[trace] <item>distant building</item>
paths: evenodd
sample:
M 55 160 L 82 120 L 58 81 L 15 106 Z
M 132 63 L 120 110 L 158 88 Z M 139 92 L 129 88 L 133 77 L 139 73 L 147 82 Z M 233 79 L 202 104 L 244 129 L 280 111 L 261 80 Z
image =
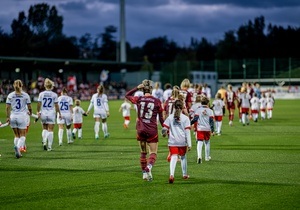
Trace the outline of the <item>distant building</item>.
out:
M 206 83 L 211 89 L 211 94 L 213 98 L 219 88 L 217 88 L 218 78 L 218 74 L 217 72 L 205 71 L 196 70 L 192 70 L 191 72 L 190 70 L 190 81 L 194 84 L 200 84 L 202 85 Z

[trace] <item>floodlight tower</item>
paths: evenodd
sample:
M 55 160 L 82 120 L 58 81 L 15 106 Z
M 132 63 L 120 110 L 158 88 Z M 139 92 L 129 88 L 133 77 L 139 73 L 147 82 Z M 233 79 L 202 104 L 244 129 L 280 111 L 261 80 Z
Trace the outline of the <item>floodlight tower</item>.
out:
M 126 62 L 126 42 L 125 25 L 125 0 L 120 0 L 120 62 Z

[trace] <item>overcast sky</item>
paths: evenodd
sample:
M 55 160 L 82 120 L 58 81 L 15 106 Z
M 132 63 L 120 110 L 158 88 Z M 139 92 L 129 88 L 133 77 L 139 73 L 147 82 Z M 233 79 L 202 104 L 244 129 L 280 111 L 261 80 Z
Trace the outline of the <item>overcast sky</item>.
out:
M 225 32 L 238 29 L 238 27 L 260 16 L 265 16 L 265 23 L 286 27 L 289 25 L 293 27 L 300 27 L 300 0 L 228 0 L 230 1 L 222 0 L 125 0 L 126 20 L 126 40 L 133 46 L 142 46 L 148 39 L 163 36 L 167 36 L 168 39 L 174 41 L 181 46 L 190 44 L 191 36 L 198 39 L 205 38 L 214 43 L 223 38 Z M 4 32 L 10 33 L 12 20 L 17 19 L 19 12 L 24 11 L 27 16 L 30 5 L 41 3 L 47 3 L 51 6 L 55 5 L 59 13 L 64 19 L 64 24 L 63 33 L 69 36 L 75 36 L 79 37 L 86 33 L 90 33 L 93 37 L 103 32 L 105 27 L 109 25 L 113 25 L 119 28 L 119 0 L 0 0 L 0 26 Z M 119 31 L 115 36 L 119 40 Z

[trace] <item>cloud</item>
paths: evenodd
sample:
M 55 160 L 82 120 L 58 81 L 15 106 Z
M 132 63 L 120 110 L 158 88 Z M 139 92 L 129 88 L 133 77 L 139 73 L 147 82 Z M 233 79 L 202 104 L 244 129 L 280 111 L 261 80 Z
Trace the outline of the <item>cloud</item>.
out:
M 300 0 L 268 0 L 264 1 L 256 0 L 228 0 L 230 1 L 219 0 L 125 0 L 126 6 L 126 36 L 129 43 L 134 46 L 141 46 L 149 39 L 161 36 L 166 36 L 180 45 L 188 45 L 191 37 L 199 39 L 204 37 L 212 42 L 216 42 L 222 38 L 225 32 L 238 29 L 242 25 L 248 23 L 248 21 L 260 16 L 264 16 L 266 24 L 272 23 L 274 25 L 289 26 L 299 27 L 300 13 Z M 109 25 L 113 25 L 119 28 L 119 0 L 57 0 L 53 1 L 37 0 L 1 0 L 1 6 L 6 10 L 0 10 L 0 25 L 7 33 L 10 29 L 10 25 L 13 19 L 18 17 L 18 12 L 23 11 L 28 12 L 30 5 L 45 2 L 56 7 L 59 13 L 64 19 L 64 33 L 69 36 L 75 36 L 79 37 L 86 33 L 90 33 L 93 36 L 104 32 L 104 28 Z M 116 37 L 118 40 L 119 32 L 116 32 Z

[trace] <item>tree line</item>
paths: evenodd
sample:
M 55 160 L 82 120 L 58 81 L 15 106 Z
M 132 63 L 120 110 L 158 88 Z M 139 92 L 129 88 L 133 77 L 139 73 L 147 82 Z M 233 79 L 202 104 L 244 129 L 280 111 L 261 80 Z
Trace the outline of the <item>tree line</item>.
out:
M 285 28 L 283 27 L 270 24 L 266 26 L 264 17 L 260 16 L 253 20 L 249 20 L 247 24 L 242 25 L 236 30 L 231 30 L 224 33 L 224 37 L 216 43 L 211 43 L 205 38 L 200 39 L 192 37 L 188 46 L 180 46 L 175 42 L 169 39 L 165 36 L 156 37 L 145 41 L 144 45 L 140 47 L 132 47 L 128 42 L 126 43 L 127 55 L 127 61 L 134 62 L 139 62 L 148 61 L 154 64 L 159 63 L 179 61 L 193 61 L 223 59 L 271 58 L 277 58 L 300 57 L 300 28 L 289 26 Z M 51 6 L 45 3 L 31 5 L 27 14 L 23 11 L 19 12 L 18 17 L 11 22 L 11 33 L 4 32 L 0 26 L 0 56 L 12 56 L 33 57 L 56 58 L 83 59 L 92 59 L 110 61 L 118 61 L 119 53 L 117 49 L 119 44 L 115 36 L 118 27 L 110 25 L 105 27 L 104 31 L 93 37 L 88 32 L 79 37 L 63 35 L 63 17 L 59 15 L 55 6 Z

